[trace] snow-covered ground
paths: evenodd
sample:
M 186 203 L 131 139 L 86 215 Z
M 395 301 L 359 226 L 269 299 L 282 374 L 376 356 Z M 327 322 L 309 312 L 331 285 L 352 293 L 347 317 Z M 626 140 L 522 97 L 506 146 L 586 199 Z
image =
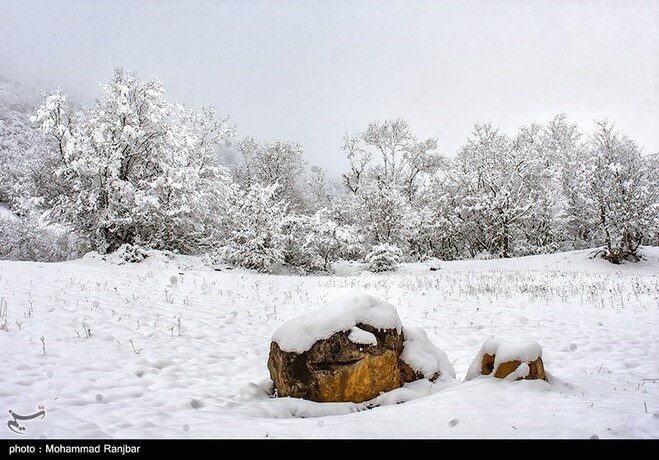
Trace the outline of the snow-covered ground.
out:
M 588 258 L 589 250 L 508 260 L 440 262 L 404 265 L 397 273 L 380 274 L 360 273 L 358 265 L 339 265 L 336 276 L 306 276 L 262 275 L 240 270 L 212 271 L 195 258 L 154 256 L 139 264 L 122 265 L 92 257 L 60 264 L 0 261 L 0 411 L 28 415 L 45 406 L 46 416 L 20 422 L 25 437 L 70 438 L 338 438 L 659 438 L 659 248 L 645 248 L 646 261 L 619 266 Z M 380 397 L 369 404 L 324 404 L 268 396 L 271 386 L 266 365 L 271 335 L 285 322 L 356 289 L 394 304 L 404 326 L 421 326 L 434 344 L 445 351 L 455 368 L 457 381 L 432 383 L 422 380 Z M 553 377 L 550 381 L 505 381 L 481 376 L 464 382 L 468 368 L 486 340 L 493 337 L 508 342 L 536 342 L 541 345 L 546 369 Z M 9 415 L 0 426 L 0 438 L 20 438 L 8 428 Z
M 9 208 L 9 207 L 8 203 L 2 202 L 0 200 L 0 219 L 8 219 L 13 220 L 17 219 L 17 217 Z

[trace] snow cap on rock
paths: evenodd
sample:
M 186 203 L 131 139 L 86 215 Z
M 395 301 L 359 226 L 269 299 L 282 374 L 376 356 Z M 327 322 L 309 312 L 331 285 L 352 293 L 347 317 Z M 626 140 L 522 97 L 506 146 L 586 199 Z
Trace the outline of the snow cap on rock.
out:
M 542 348 L 537 342 L 531 342 L 515 344 L 493 339 L 490 339 L 485 341 L 478 354 L 467 371 L 466 380 L 469 380 L 481 374 L 481 368 L 484 355 L 496 356 L 493 366 L 495 371 L 501 363 L 517 361 L 524 363 L 532 362 L 542 357 Z
M 402 325 L 395 308 L 387 302 L 361 292 L 352 292 L 324 305 L 320 309 L 293 319 L 279 327 L 272 336 L 272 341 L 277 343 L 282 350 L 288 352 L 302 353 L 311 348 L 313 344 L 319 340 L 327 339 L 337 332 L 350 330 L 358 324 L 365 324 L 377 329 L 395 329 L 401 333 Z M 365 340 L 366 338 L 363 334 L 357 340 Z

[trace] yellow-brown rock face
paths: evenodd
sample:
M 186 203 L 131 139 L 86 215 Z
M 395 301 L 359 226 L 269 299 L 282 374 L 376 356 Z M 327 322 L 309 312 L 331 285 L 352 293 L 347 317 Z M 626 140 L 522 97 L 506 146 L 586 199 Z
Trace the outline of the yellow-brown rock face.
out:
M 278 396 L 288 396 L 307 399 L 320 402 L 362 402 L 377 397 L 380 393 L 392 390 L 402 385 L 401 366 L 399 357 L 403 347 L 403 335 L 394 329 L 376 330 L 369 326 L 361 324 L 357 326 L 372 333 L 377 338 L 377 344 L 365 345 L 356 344 L 349 340 L 347 331 L 337 332 L 327 339 L 319 340 L 309 350 L 302 353 L 286 352 L 281 350 L 276 342 L 272 342 L 268 364 L 270 375 L 275 384 Z
M 527 376 L 518 378 L 528 380 L 539 379 L 546 380 L 543 361 L 542 358 L 539 357 L 533 361 L 526 363 L 529 367 L 529 372 Z M 494 373 L 494 377 L 500 378 L 504 378 L 515 371 L 520 366 L 521 362 L 517 360 L 509 361 L 500 363 Z

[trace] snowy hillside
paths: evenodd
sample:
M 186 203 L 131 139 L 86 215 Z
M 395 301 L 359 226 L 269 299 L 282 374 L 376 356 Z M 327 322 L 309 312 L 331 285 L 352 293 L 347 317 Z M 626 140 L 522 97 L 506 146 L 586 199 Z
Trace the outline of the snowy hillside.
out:
M 360 273 L 358 264 L 336 266 L 341 276 L 291 276 L 258 274 L 243 270 L 212 271 L 195 258 L 158 255 L 138 264 L 121 265 L 96 257 L 55 264 L 0 261 L 0 410 L 26 415 L 45 405 L 45 417 L 21 422 L 25 437 L 76 438 L 531 438 L 659 438 L 659 248 L 646 248 L 641 263 L 617 265 L 588 258 L 588 250 L 507 260 L 436 262 L 402 265 L 396 273 Z M 271 336 L 281 324 L 356 289 L 392 303 L 405 326 L 422 326 L 433 343 L 446 352 L 458 375 L 455 383 L 418 381 L 380 397 L 368 404 L 323 404 L 269 396 L 271 386 L 266 365 Z M 464 381 L 468 369 L 484 342 L 492 337 L 509 342 L 539 342 L 550 381 L 508 381 L 484 377 Z M 0 439 L 21 437 L 8 429 L 5 416 L 0 431 Z

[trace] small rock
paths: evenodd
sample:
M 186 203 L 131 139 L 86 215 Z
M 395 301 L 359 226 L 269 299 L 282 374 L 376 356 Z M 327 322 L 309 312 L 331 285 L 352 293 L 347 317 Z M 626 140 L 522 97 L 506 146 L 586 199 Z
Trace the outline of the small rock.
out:
M 514 344 L 492 340 L 488 340 L 484 344 L 467 372 L 466 380 L 470 380 L 479 375 L 490 375 L 502 379 L 508 377 L 517 380 L 524 379 L 528 380 L 535 379 L 546 380 L 541 347 L 536 343 Z

